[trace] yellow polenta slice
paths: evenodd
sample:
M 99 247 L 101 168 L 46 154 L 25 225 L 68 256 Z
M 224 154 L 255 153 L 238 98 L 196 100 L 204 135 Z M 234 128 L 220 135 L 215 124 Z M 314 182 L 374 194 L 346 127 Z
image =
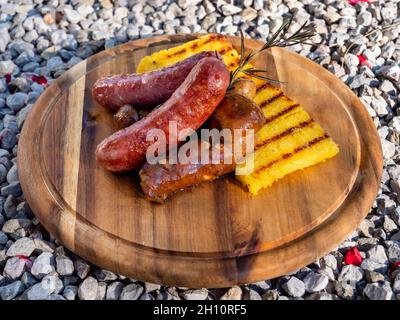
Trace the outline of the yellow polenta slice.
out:
M 237 67 L 240 57 L 237 51 L 232 46 L 231 42 L 225 36 L 217 34 L 207 34 L 195 40 L 190 41 L 178 46 L 156 52 L 150 55 L 145 57 L 140 61 L 136 71 L 139 73 L 151 71 L 172 65 L 197 53 L 204 51 L 216 51 L 221 55 L 224 62 L 229 70 L 233 70 Z
M 330 138 L 318 124 L 313 121 L 306 111 L 298 104 L 284 95 L 281 90 L 268 84 L 259 86 L 254 100 L 262 109 L 267 119 L 266 123 L 256 134 L 255 142 L 256 146 L 252 161 L 238 165 L 236 178 L 253 194 L 257 194 L 261 189 L 271 186 L 274 182 L 295 171 L 317 164 L 335 156 L 339 151 L 337 144 Z M 239 175 L 243 172 L 251 172 L 244 175 Z

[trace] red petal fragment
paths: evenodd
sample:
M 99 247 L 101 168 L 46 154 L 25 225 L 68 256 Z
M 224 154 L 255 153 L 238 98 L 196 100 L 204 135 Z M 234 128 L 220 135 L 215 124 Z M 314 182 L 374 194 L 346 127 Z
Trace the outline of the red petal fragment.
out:
M 351 5 L 355 5 L 361 2 L 365 2 L 368 3 L 371 1 L 367 0 L 348 0 L 348 3 Z
M 353 265 L 360 266 L 363 260 L 361 255 L 357 247 L 353 247 L 347 251 L 344 258 L 344 262 L 348 265 Z
M 35 82 L 44 86 L 48 85 L 47 84 L 47 80 L 46 77 L 42 76 L 32 75 L 31 79 Z
M 370 68 L 373 66 L 371 64 L 364 55 L 358 55 L 360 54 L 356 55 L 359 60 L 360 64 L 363 65 L 364 65 Z
M 21 255 L 17 255 L 16 257 L 25 261 L 26 266 L 29 268 L 31 268 L 33 263 L 32 261 L 29 257 Z
M 11 82 L 11 74 L 7 74 L 6 73 L 5 78 L 7 84 Z
M 396 268 L 400 267 L 400 261 L 398 261 L 396 262 L 391 265 L 389 273 L 392 273 Z

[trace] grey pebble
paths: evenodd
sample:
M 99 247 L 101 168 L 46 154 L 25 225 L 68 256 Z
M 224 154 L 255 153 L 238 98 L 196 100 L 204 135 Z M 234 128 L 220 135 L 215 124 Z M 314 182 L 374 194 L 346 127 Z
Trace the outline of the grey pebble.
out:
M 117 279 L 118 277 L 117 275 L 112 272 L 107 270 L 101 269 L 96 268 L 93 272 L 93 274 L 96 278 L 97 280 L 102 281 L 112 281 Z
M 68 300 L 75 300 L 76 297 L 78 292 L 78 287 L 73 285 L 68 285 L 67 287 L 66 285 L 63 291 L 63 296 Z
M 325 289 L 325 288 L 328 284 L 329 280 L 327 276 L 323 274 L 312 272 L 310 272 L 303 280 L 305 287 L 306 291 L 310 293 L 321 291 Z
M 0 296 L 1 300 L 10 300 L 16 297 L 22 293 L 25 289 L 25 285 L 20 281 L 15 281 L 7 285 L 3 286 L 0 287 Z
M 98 283 L 96 279 L 92 277 L 88 277 L 79 285 L 78 294 L 79 298 L 82 300 L 96 300 L 98 293 L 99 287 Z
M 21 280 L 22 282 L 26 287 L 30 287 L 39 282 L 38 281 L 35 277 L 34 277 L 27 271 L 22 275 Z
M 138 284 L 134 283 L 130 284 L 128 284 L 128 285 L 124 287 L 122 291 L 119 299 L 122 300 L 138 300 L 138 299 L 143 292 L 143 287 Z
M 27 94 L 23 92 L 18 92 L 8 96 L 6 100 L 6 103 L 8 107 L 15 111 L 17 111 L 21 109 L 24 106 L 26 98 L 27 98 Z
M 56 269 L 59 274 L 63 276 L 72 275 L 74 271 L 74 265 L 72 261 L 69 257 L 62 255 L 56 257 Z
M 117 281 L 116 281 L 108 285 L 106 292 L 106 300 L 118 300 L 124 287 L 124 286 L 121 282 Z
M 11 257 L 16 256 L 24 256 L 28 257 L 32 254 L 35 249 L 35 244 L 33 240 L 29 238 L 25 237 L 21 238 L 16 241 L 9 247 L 7 251 L 7 255 Z
M 393 292 L 388 282 L 384 282 L 382 283 L 370 283 L 366 285 L 363 291 L 364 295 L 367 297 L 371 300 L 391 300 L 393 295 Z
M 301 297 L 304 295 L 305 291 L 305 285 L 302 281 L 295 277 L 291 277 L 288 281 L 283 284 L 282 287 L 290 296 L 295 297 Z
M 33 263 L 31 270 L 32 275 L 36 277 L 37 279 L 41 279 L 50 273 L 55 271 L 55 262 L 54 257 L 51 253 L 47 252 L 43 252 L 37 257 Z
M 79 278 L 84 279 L 88 274 L 90 270 L 90 267 L 88 263 L 81 259 L 77 259 L 74 263 L 74 267 Z
M 21 186 L 19 181 L 15 181 L 6 186 L 1 188 L 1 195 L 6 197 L 11 195 L 15 197 L 19 196 L 22 192 Z
M 3 273 L 4 276 L 12 280 L 18 279 L 21 277 L 25 270 L 26 262 L 24 259 L 17 257 L 13 257 L 9 259 L 6 262 Z
M 9 129 L 5 128 L 0 132 L 0 137 L 1 145 L 0 143 L 1 148 L 6 149 L 12 149 L 16 143 L 17 140 L 16 137 L 15 133 Z
M 208 290 L 204 289 L 192 289 L 194 290 L 190 290 L 184 291 L 181 295 L 181 297 L 186 300 L 204 300 L 207 298 L 208 294 Z
M 43 278 L 41 282 L 35 284 L 24 292 L 23 295 L 28 300 L 43 300 L 48 298 L 51 294 L 55 293 L 59 293 L 62 289 L 63 285 L 62 282 L 56 274 L 49 274 Z
M 9 184 L 14 183 L 19 181 L 17 165 L 15 163 L 11 168 L 7 174 L 7 181 Z

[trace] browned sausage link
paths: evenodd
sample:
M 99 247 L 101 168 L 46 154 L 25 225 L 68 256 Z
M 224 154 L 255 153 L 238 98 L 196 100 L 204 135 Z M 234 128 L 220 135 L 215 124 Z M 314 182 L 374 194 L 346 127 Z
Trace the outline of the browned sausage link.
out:
M 139 120 L 139 115 L 137 111 L 130 105 L 126 104 L 127 105 L 122 106 L 114 115 L 113 117 L 119 129 L 121 129 L 127 127 L 131 125 Z
M 151 129 L 161 129 L 165 134 L 167 142 L 169 138 L 169 127 L 170 121 L 174 121 L 177 126 L 178 134 L 183 131 L 189 129 L 196 130 L 203 124 L 212 113 L 223 98 L 229 83 L 229 72 L 223 62 L 217 58 L 209 57 L 201 60 L 191 71 L 185 80 L 167 101 L 162 105 L 151 112 L 145 117 L 127 128 L 118 131 L 100 143 L 96 150 L 96 158 L 105 168 L 111 171 L 120 172 L 136 168 L 144 162 L 146 155 L 146 151 L 153 141 L 147 141 L 147 135 Z
M 145 73 L 124 75 L 116 75 L 99 79 L 93 86 L 92 91 L 92 95 L 99 104 L 113 111 L 117 111 L 121 107 L 126 104 L 144 107 L 153 106 L 165 102 L 182 83 L 195 65 L 202 59 L 206 57 L 220 57 L 215 51 L 205 51 L 194 55 L 169 67 L 154 71 Z
M 209 164 L 194 163 L 190 164 L 145 164 L 139 174 L 141 181 L 141 187 L 147 199 L 151 201 L 161 203 L 167 199 L 170 195 L 182 189 L 199 184 L 205 181 L 210 181 L 234 171 L 236 164 L 228 164 L 223 162 L 223 149 L 220 149 L 220 156 L 221 162 L 217 164 L 211 164 L 211 150 L 209 154 Z M 221 129 L 250 129 L 259 130 L 265 122 L 265 117 L 260 108 L 252 101 L 240 95 L 234 94 L 227 94 L 211 117 L 208 123 L 209 127 Z
M 235 165 L 222 163 L 215 164 L 211 164 L 211 151 L 209 157 L 209 164 L 194 163 L 182 164 L 145 164 L 139 173 L 142 189 L 147 199 L 151 201 L 161 203 L 165 201 L 169 196 L 178 191 L 201 183 L 205 181 L 210 181 L 227 174 L 231 172 L 235 169 Z M 223 152 L 221 149 L 220 159 L 223 159 Z
M 232 130 L 237 129 L 254 129 L 254 131 L 258 131 L 265 123 L 266 119 L 260 107 L 254 102 L 248 98 L 240 94 L 228 92 L 214 112 L 207 121 L 207 128 L 215 128 L 220 130 L 224 129 L 228 129 Z

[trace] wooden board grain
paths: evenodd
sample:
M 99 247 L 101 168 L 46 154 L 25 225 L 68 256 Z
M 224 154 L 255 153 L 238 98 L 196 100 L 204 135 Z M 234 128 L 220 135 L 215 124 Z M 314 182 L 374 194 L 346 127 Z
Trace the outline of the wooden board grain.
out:
M 99 266 L 144 281 L 188 287 L 223 287 L 275 277 L 297 269 L 313 261 L 338 245 L 358 224 L 367 213 L 375 198 L 379 185 L 382 168 L 382 153 L 379 139 L 370 117 L 357 97 L 338 79 L 318 65 L 288 50 L 276 48 L 258 58 L 256 64 L 268 68 L 271 77 L 284 81 L 281 88 L 288 96 L 302 105 L 339 145 L 340 155 L 326 162 L 286 177 L 258 195 L 253 197 L 227 178 L 211 182 L 178 194 L 163 205 L 152 204 L 145 200 L 139 187 L 136 173 L 114 174 L 106 171 L 95 161 L 94 151 L 97 144 L 116 129 L 110 113 L 96 103 L 91 96 L 91 87 L 99 77 L 111 74 L 133 72 L 142 57 L 156 51 L 193 39 L 195 35 L 181 36 L 163 36 L 135 41 L 102 52 L 78 64 L 54 82 L 40 97 L 25 122 L 19 144 L 18 161 L 21 184 L 28 202 L 43 225 L 69 249 Z M 260 42 L 249 40 L 245 44 L 249 49 L 261 46 Z M 239 39 L 231 37 L 235 46 L 239 45 Z

